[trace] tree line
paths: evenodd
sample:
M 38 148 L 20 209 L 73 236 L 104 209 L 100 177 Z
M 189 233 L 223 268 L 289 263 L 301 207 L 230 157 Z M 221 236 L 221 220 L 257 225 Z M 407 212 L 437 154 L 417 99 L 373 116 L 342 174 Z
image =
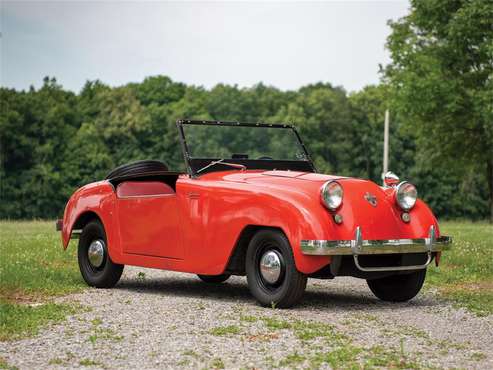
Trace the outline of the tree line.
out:
M 121 164 L 140 159 L 158 159 L 167 163 L 170 169 L 185 170 L 175 122 L 178 118 L 186 118 L 256 122 L 288 122 L 296 125 L 319 171 L 336 174 L 366 178 L 381 183 L 383 140 L 383 124 L 384 112 L 388 105 L 390 89 L 387 85 L 369 86 L 358 92 L 349 94 L 342 88 L 323 83 L 308 85 L 294 91 L 284 91 L 261 84 L 248 88 L 219 84 L 210 90 L 173 81 L 165 76 L 148 77 L 142 82 L 112 88 L 98 81 L 88 81 L 79 94 L 64 90 L 53 78 L 46 78 L 41 88 L 24 91 L 2 88 L 0 92 L 2 111 L 0 126 L 2 149 L 0 218 L 53 218 L 61 216 L 66 201 L 75 189 L 87 183 L 103 179 L 111 169 Z M 464 168 L 431 163 L 418 144 L 418 134 L 393 114 L 390 129 L 390 168 L 402 178 L 415 183 L 421 196 L 440 217 L 482 219 L 488 216 L 487 182 L 481 173 L 464 172 Z
M 381 182 L 384 111 L 390 108 L 390 169 L 417 186 L 419 194 L 441 218 L 493 219 L 493 2 L 488 0 L 410 0 L 409 14 L 390 24 L 391 32 L 386 45 L 393 60 L 381 70 L 382 83 L 348 94 L 343 88 L 326 83 L 311 84 L 292 91 L 284 91 L 261 83 L 249 88 L 220 84 L 208 89 L 176 82 L 165 76 L 149 77 L 140 82 L 113 88 L 99 81 L 88 81 L 78 94 L 63 89 L 54 78 L 45 78 L 41 88 L 24 91 L 0 88 L 1 115 L 0 120 L 1 159 L 0 174 L 0 218 L 53 218 L 61 215 L 67 198 L 80 185 L 103 178 L 113 167 L 138 159 L 161 159 L 172 169 L 184 170 L 184 166 L 175 121 L 182 118 L 276 123 L 289 122 L 297 126 L 318 169 L 323 172 L 366 178 Z

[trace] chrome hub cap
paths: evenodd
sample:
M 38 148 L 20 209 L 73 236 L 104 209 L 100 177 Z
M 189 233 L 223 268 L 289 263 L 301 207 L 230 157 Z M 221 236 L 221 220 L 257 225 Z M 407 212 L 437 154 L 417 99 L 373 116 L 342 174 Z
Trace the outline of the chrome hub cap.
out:
M 103 240 L 94 240 L 90 245 L 88 249 L 88 259 L 90 263 L 93 267 L 98 268 L 103 264 L 104 258 L 104 247 L 105 245 Z
M 272 250 L 268 250 L 268 251 L 264 253 L 260 260 L 260 272 L 262 277 L 267 283 L 271 284 L 275 284 L 278 282 L 281 275 L 282 269 L 281 257 L 278 252 Z

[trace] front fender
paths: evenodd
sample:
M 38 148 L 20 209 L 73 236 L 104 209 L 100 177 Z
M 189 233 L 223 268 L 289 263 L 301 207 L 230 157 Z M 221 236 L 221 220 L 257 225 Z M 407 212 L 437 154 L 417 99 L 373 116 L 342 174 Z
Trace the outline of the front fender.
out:
M 312 199 L 304 192 L 293 189 L 286 189 L 282 191 L 265 188 L 257 188 L 252 191 L 252 186 L 248 184 L 219 184 L 211 182 L 204 185 L 205 192 L 201 194 L 203 235 L 203 248 L 207 248 L 208 257 L 203 266 L 204 271 L 212 271 L 218 274 L 223 272 L 242 231 L 249 226 L 257 226 L 277 228 L 282 230 L 291 244 L 296 266 L 299 271 L 307 274 L 315 272 L 331 262 L 331 256 L 309 256 L 301 254 L 301 239 L 313 238 L 323 234 L 329 227 L 330 217 L 321 209 L 320 204 Z M 190 250 L 190 259 L 200 259 L 200 254 L 204 251 L 200 248 L 196 256 L 194 250 Z

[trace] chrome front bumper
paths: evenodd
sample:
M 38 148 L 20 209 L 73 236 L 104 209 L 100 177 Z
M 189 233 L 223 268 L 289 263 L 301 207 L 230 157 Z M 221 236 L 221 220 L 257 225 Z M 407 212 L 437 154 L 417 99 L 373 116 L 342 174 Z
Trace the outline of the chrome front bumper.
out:
M 410 239 L 367 240 L 362 239 L 361 227 L 357 227 L 355 233 L 355 238 L 352 240 L 301 240 L 301 247 L 302 253 L 308 255 L 330 255 L 334 256 L 343 255 L 353 255 L 357 267 L 363 271 L 388 271 L 411 270 L 426 268 L 432 259 L 432 253 L 451 248 L 452 238 L 448 236 L 441 236 L 437 238 L 435 228 L 432 224 L 429 229 L 428 238 Z M 358 255 L 385 254 L 403 254 L 405 253 L 427 253 L 428 257 L 427 261 L 424 265 L 412 266 L 380 267 L 361 267 L 358 260 Z

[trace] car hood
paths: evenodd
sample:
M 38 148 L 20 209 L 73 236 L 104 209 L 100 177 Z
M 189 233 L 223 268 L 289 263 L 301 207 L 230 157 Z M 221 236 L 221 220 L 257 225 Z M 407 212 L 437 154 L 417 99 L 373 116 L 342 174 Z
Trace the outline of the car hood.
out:
M 304 173 L 288 171 L 268 171 L 242 180 L 252 185 L 264 186 L 283 200 L 293 202 L 300 208 L 304 207 L 306 211 L 312 213 L 319 219 L 325 215 L 337 213 L 343 216 L 344 221 L 342 225 L 332 230 L 331 237 L 338 239 L 353 239 L 355 227 L 361 227 L 363 239 L 372 239 L 377 240 L 386 239 L 426 237 L 431 224 L 437 225 L 428 207 L 422 202 L 418 201 L 412 212 L 413 222 L 405 224 L 400 217 L 402 211 L 396 204 L 394 198 L 394 189 L 381 187 L 373 181 L 355 178 L 312 173 Z M 344 193 L 343 202 L 336 212 L 328 212 L 321 202 L 320 193 L 322 185 L 328 180 L 337 180 L 342 186 Z
M 335 179 L 340 179 L 346 177 L 314 173 L 295 171 L 283 171 L 274 170 L 270 171 L 248 171 L 223 174 L 222 179 L 226 181 L 256 183 L 262 183 L 271 182 L 276 183 L 280 178 L 284 182 L 292 182 L 289 180 L 299 180 L 319 182 L 324 182 Z
M 292 204 L 314 223 L 318 220 L 325 220 L 325 228 L 330 231 L 330 238 L 340 240 L 352 239 L 355 228 L 360 226 L 364 239 L 386 239 L 426 237 L 431 223 L 436 225 L 436 221 L 428 207 L 419 199 L 412 211 L 412 222 L 404 223 L 400 216 L 402 211 L 396 204 L 394 198 L 394 189 L 382 187 L 372 181 L 348 177 L 293 171 L 258 171 L 233 171 L 210 173 L 202 177 L 232 185 L 237 184 L 239 189 L 257 194 L 267 195 Z M 342 216 L 344 220 L 342 225 L 335 227 L 330 216 L 335 213 L 327 210 L 322 204 L 320 194 L 322 185 L 328 180 L 337 180 L 342 186 L 344 193 L 343 202 L 336 212 Z
M 372 181 L 348 177 L 293 171 L 245 171 L 226 174 L 222 173 L 221 180 L 229 182 L 244 183 L 258 187 L 267 188 L 276 192 L 283 193 L 297 194 L 299 196 L 319 202 L 320 198 L 320 189 L 325 182 L 332 180 L 337 180 L 343 187 L 346 200 L 358 200 L 357 203 L 361 200 L 365 200 L 365 194 L 368 193 L 377 197 L 377 201 L 383 202 L 387 200 L 389 194 L 384 189 Z

